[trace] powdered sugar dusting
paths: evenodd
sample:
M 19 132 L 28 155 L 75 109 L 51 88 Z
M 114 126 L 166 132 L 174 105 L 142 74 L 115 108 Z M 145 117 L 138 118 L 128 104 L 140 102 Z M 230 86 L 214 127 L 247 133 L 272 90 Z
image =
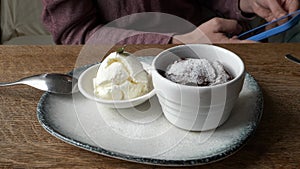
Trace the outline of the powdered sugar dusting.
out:
M 212 86 L 228 82 L 231 78 L 224 68 L 224 67 L 221 63 L 217 61 L 213 62 L 209 62 L 208 60 L 204 59 L 196 59 L 188 58 L 188 59 L 177 61 L 173 64 L 170 65 L 167 69 L 166 74 L 165 74 L 168 79 L 176 83 L 183 84 L 183 85 L 200 86 Z

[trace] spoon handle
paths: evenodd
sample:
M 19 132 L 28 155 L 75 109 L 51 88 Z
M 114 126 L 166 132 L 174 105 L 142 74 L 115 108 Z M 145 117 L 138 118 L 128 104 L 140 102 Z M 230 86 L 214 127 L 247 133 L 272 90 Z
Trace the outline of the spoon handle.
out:
M 10 86 L 17 85 L 23 84 L 19 81 L 15 81 L 17 82 L 10 82 L 4 83 L 0 83 L 0 87 Z
M 290 54 L 287 54 L 285 57 L 289 60 L 295 63 L 300 64 L 300 59 L 297 58 Z

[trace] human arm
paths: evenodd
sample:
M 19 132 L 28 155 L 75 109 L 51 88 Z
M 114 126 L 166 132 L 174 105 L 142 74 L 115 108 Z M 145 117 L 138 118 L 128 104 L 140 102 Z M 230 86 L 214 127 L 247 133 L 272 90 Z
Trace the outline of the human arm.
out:
M 253 18 L 254 14 L 256 14 L 264 18 L 268 21 L 271 21 L 280 17 L 288 13 L 295 12 L 298 8 L 299 4 L 299 0 L 250 0 L 252 1 L 246 0 L 212 0 L 205 3 L 219 14 L 227 18 L 239 20 L 249 20 Z M 214 43 L 223 42 L 227 43 L 236 42 L 240 42 L 236 38 L 232 39 L 226 37 L 225 35 L 229 33 L 232 29 L 223 29 L 219 29 L 219 27 L 214 27 L 215 23 L 210 21 L 200 26 L 199 26 L 198 30 L 201 30 L 202 34 L 205 33 L 207 38 Z M 179 42 L 175 39 L 183 39 L 184 42 L 187 39 L 192 39 L 195 37 L 197 37 L 195 31 L 188 34 L 178 36 L 174 38 L 175 43 Z M 230 22 L 223 20 L 218 19 L 218 22 L 224 25 L 230 23 Z M 234 22 L 231 22 L 232 26 L 226 28 L 234 28 Z M 239 31 L 235 31 L 236 34 Z M 207 30 L 204 29 L 207 28 Z
M 93 17 L 96 15 L 96 11 L 94 7 L 93 1 L 87 0 L 88 1 L 83 1 L 61 0 L 43 0 L 43 6 L 44 6 L 42 18 L 44 24 L 53 36 L 54 41 L 58 44 L 83 44 L 93 31 L 96 27 L 98 22 L 96 17 Z
M 202 36 L 201 38 L 197 38 L 196 42 L 203 41 L 210 41 L 210 43 L 239 43 L 244 42 L 248 43 L 251 41 L 243 41 L 239 40 L 235 37 L 229 39 L 228 35 L 237 35 L 241 33 L 242 29 L 241 25 L 237 22 L 243 20 L 251 20 L 256 16 L 251 14 L 250 15 L 246 15 L 240 10 L 239 5 L 239 0 L 210 0 L 203 3 L 212 10 L 222 18 L 215 18 L 201 25 L 194 31 L 188 34 L 182 35 L 184 36 L 174 37 L 174 39 L 183 39 L 184 42 L 186 38 L 187 39 L 191 39 L 190 37 L 196 37 L 197 32 L 201 32 Z M 226 18 L 228 19 L 221 19 Z
M 291 13 L 295 11 L 299 8 L 299 1 L 297 0 L 249 0 L 240 0 L 240 9 L 245 12 L 250 13 L 255 13 L 268 21 L 271 21 L 279 18 L 287 14 L 287 13 Z
M 214 43 L 253 43 L 252 41 L 242 40 L 240 40 L 235 37 L 231 38 L 227 37 L 227 35 L 234 35 L 239 33 L 242 31 L 242 27 L 240 26 L 236 20 L 225 19 L 221 18 L 214 18 L 199 26 L 198 28 L 191 32 L 186 34 L 178 35 L 174 36 L 172 40 L 172 43 L 176 44 L 185 43 L 209 43 L 207 44 Z
M 90 42 L 105 44 L 109 43 L 110 44 L 126 44 L 165 44 L 169 43 L 173 34 L 162 34 L 146 32 L 138 32 L 138 31 L 115 28 L 105 27 L 104 21 L 102 21 L 101 14 L 98 13 L 97 5 L 95 1 L 91 0 L 78 1 L 74 0 L 43 0 L 43 4 L 44 6 L 42 19 L 45 26 L 46 26 L 53 36 L 54 40 L 57 44 L 84 44 L 89 41 Z
M 240 1 L 242 0 L 210 0 L 205 2 L 207 6 L 222 17 L 229 19 L 242 20 L 249 20 L 253 19 L 254 15 L 245 15 L 244 10 L 243 12 L 240 8 Z M 247 1 L 251 1 L 253 0 L 249 0 Z

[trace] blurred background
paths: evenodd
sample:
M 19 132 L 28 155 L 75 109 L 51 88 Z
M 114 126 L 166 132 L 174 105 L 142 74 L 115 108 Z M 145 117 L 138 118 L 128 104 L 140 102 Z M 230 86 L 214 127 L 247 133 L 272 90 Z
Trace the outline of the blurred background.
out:
M 1 18 L 0 16 L 1 24 L 1 44 L 10 45 L 32 45 L 36 44 L 41 45 L 49 45 L 54 43 L 50 34 L 44 27 L 41 21 L 42 5 L 42 0 L 1 0 L 0 9 Z

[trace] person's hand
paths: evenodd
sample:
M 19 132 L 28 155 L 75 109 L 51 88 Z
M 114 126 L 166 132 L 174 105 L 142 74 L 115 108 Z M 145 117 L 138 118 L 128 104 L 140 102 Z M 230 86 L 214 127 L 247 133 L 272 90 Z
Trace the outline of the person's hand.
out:
M 243 12 L 248 13 L 254 13 L 270 22 L 283 16 L 289 13 L 291 13 L 295 11 L 299 8 L 299 1 L 297 0 L 240 0 L 240 8 Z
M 233 43 L 250 42 L 248 41 L 243 41 L 239 40 L 235 37 L 236 38 L 228 38 L 227 35 L 235 35 L 239 34 L 242 30 L 242 28 L 238 23 L 236 20 L 231 20 L 220 18 L 214 18 L 199 26 L 198 28 L 191 32 L 186 34 L 181 35 L 177 35 L 173 37 L 172 42 L 174 44 L 178 44 L 185 43 L 183 44 L 208 43 Z

